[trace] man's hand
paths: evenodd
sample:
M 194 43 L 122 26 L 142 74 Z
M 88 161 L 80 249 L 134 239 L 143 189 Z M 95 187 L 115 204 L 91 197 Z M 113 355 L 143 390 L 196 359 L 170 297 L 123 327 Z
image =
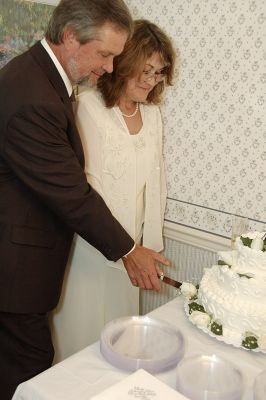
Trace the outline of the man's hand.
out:
M 158 253 L 148 248 L 142 246 L 136 245 L 135 249 L 127 255 L 127 258 L 123 257 L 123 262 L 128 274 L 132 284 L 141 288 L 146 289 L 152 289 L 156 291 L 160 291 L 160 280 L 157 276 L 162 274 L 162 271 L 157 263 L 161 263 L 165 265 L 170 265 L 169 261 L 165 257 Z

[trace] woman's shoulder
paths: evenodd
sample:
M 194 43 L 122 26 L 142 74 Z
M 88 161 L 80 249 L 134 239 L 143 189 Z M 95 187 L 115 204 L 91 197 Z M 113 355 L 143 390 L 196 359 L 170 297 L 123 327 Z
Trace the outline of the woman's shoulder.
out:
M 92 107 L 94 106 L 96 107 L 100 107 L 104 106 L 104 103 L 101 95 L 99 91 L 94 88 L 90 88 L 83 91 L 79 94 L 77 99 L 79 103 L 84 104 L 89 104 L 91 108 Z
M 143 104 L 144 111 L 146 116 L 149 118 L 161 118 L 161 114 L 160 107 L 158 105 L 150 104 Z
M 150 112 L 153 113 L 159 112 L 160 108 L 160 107 L 161 106 L 157 105 L 151 103 L 147 104 L 149 103 L 143 103 L 143 107 Z

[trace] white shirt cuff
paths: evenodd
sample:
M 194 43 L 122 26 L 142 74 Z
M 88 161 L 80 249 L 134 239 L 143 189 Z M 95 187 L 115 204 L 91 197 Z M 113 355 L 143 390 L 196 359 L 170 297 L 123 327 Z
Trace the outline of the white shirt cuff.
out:
M 128 253 L 123 256 L 124 258 L 128 258 L 127 257 L 133 250 L 135 250 L 136 246 L 136 242 L 133 247 Z

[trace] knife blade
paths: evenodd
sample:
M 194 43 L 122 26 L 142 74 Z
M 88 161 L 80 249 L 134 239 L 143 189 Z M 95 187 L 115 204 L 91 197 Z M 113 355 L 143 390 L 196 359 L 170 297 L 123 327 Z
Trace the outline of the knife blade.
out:
M 173 279 L 168 277 L 163 274 L 159 275 L 158 274 L 159 279 L 163 282 L 176 288 L 180 288 L 180 287 L 182 284 L 182 282 L 179 282 Z

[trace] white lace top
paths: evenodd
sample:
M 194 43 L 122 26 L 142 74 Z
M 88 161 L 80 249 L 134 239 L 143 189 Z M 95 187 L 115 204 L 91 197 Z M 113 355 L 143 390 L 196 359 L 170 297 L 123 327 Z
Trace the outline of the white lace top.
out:
M 94 89 L 80 94 L 78 99 L 77 116 L 77 123 L 80 133 L 85 155 L 85 171 L 89 182 L 103 197 L 113 214 L 136 242 L 143 233 L 143 244 L 158 251 L 162 250 L 162 227 L 166 196 L 164 170 L 162 154 L 162 127 L 160 111 L 157 106 L 140 105 L 143 124 L 141 131 L 135 135 L 130 135 L 129 131 L 118 107 L 107 109 L 104 104 L 100 95 Z
M 146 159 L 147 159 L 146 155 L 147 147 L 145 143 L 145 133 L 142 131 L 135 135 L 131 135 L 131 139 L 134 144 L 136 155 L 136 176 L 137 180 L 136 187 L 137 191 L 136 208 L 136 242 L 140 243 L 143 232 L 144 217 L 145 205 L 145 197 L 146 175 Z
M 135 151 L 136 161 L 136 215 L 135 222 L 136 226 L 135 230 L 136 234 L 135 241 L 140 244 L 143 233 L 143 228 L 145 212 L 145 196 L 146 176 L 147 172 L 146 168 L 147 154 L 148 149 L 146 144 L 145 133 L 145 126 L 143 125 L 140 131 L 136 134 L 130 134 L 120 111 L 118 107 L 115 107 L 114 110 L 117 114 L 123 126 L 127 130 L 133 145 Z M 140 111 L 143 115 L 143 109 L 141 106 Z

